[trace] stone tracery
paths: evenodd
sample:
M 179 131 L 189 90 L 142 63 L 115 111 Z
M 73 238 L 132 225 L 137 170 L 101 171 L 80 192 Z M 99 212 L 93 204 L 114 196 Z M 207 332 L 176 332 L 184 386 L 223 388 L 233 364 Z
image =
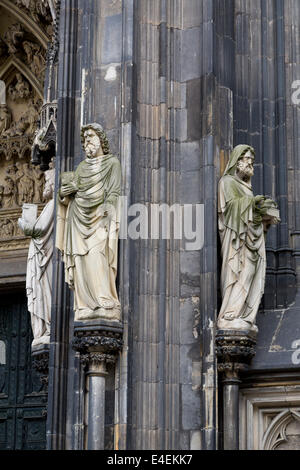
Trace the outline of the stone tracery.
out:
M 0 51 L 1 55 L 0 64 L 1 95 L 0 110 L 0 251 L 9 249 L 28 247 L 28 241 L 17 225 L 17 221 L 21 214 L 21 208 L 24 203 L 33 203 L 38 204 L 40 214 L 44 204 L 43 194 L 45 179 L 42 171 L 30 163 L 31 155 L 31 150 L 36 132 L 38 130 L 42 103 L 45 69 L 46 65 L 46 36 L 49 41 L 53 32 L 53 1 L 50 6 L 48 0 L 35 1 L 31 0 L 0 0 L 0 10 L 6 19 L 5 26 L 0 27 Z

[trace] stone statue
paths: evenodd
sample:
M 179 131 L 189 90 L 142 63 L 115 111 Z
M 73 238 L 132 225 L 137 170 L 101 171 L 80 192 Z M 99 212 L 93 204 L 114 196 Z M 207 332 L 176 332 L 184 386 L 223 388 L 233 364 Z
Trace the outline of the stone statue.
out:
M 33 134 L 36 128 L 37 123 L 39 116 L 39 103 L 30 102 L 25 112 L 24 111 L 17 121 L 12 123 L 11 125 L 3 134 L 4 137 L 10 137 L 21 136 L 25 134 Z
M 16 197 L 17 193 L 15 184 L 13 179 L 9 176 L 5 176 L 4 179 L 5 184 L 2 197 L 2 207 L 6 209 L 9 208 L 13 207 L 15 205 Z
M 27 60 L 27 62 L 32 72 L 37 76 L 38 76 L 44 71 L 46 64 L 46 63 L 41 46 L 37 44 L 30 41 L 24 41 L 23 44 L 23 48 L 26 54 Z
M 10 85 L 8 89 L 8 93 L 10 97 L 13 101 L 16 101 L 20 99 L 22 100 L 28 98 L 31 94 L 30 90 L 29 83 L 23 78 L 21 73 L 16 73 L 16 77 L 17 81 L 15 85 Z
M 31 315 L 31 321 L 34 339 L 32 345 L 44 344 L 49 342 L 50 334 L 51 306 L 52 276 L 53 233 L 54 221 L 54 201 L 53 197 L 54 189 L 54 168 L 45 172 L 45 184 L 43 197 L 48 201 L 42 212 L 37 219 L 37 205 L 33 204 L 24 204 L 22 218 L 18 219 L 18 224 L 26 236 L 30 236 L 31 240 L 29 248 L 27 263 L 26 286 L 28 305 L 28 309 Z
M 34 166 L 33 165 L 32 169 L 35 185 L 34 198 L 34 202 L 38 203 L 43 201 L 43 197 L 44 179 L 44 172 L 41 171 L 38 167 Z
M 238 145 L 232 152 L 223 176 L 220 180 L 219 185 L 218 211 L 219 217 L 219 230 L 222 247 L 222 263 L 221 280 L 222 304 L 218 320 L 218 328 L 221 329 L 258 331 L 255 322 L 256 316 L 264 290 L 266 263 L 265 238 L 265 232 L 270 225 L 279 222 L 279 213 L 275 202 L 271 199 L 264 196 L 253 196 L 251 181 L 253 175 L 254 149 L 246 145 Z
M 7 218 L 0 221 L 0 237 L 5 239 L 6 238 L 10 238 L 13 236 L 14 232 L 14 226 L 12 221 Z
M 8 47 L 8 52 L 11 54 L 15 54 L 24 35 L 24 31 L 20 23 L 15 23 L 9 27 L 4 36 L 4 40 L 6 44 Z
M 8 128 L 9 130 L 9 128 L 11 124 L 11 114 L 6 104 L 1 104 L 0 107 L 0 138 L 2 135 Z
M 75 320 L 104 319 L 116 321 L 120 321 L 120 305 L 115 284 L 117 268 L 117 255 L 119 220 L 119 202 L 121 173 L 119 160 L 109 152 L 109 144 L 103 129 L 99 124 L 93 123 L 82 127 L 81 136 L 86 156 L 85 160 L 80 163 L 75 172 L 69 172 L 61 174 L 61 182 L 59 193 L 56 245 L 62 252 L 65 265 L 65 280 L 74 291 L 74 300 Z

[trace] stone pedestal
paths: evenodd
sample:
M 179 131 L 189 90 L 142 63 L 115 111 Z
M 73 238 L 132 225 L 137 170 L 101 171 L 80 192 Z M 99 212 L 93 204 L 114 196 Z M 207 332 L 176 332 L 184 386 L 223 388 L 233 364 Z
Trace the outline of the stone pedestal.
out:
M 218 360 L 218 370 L 222 377 L 223 389 L 223 433 L 224 439 L 223 444 L 224 450 L 237 450 L 239 447 L 239 395 L 240 373 L 246 370 L 252 358 L 255 354 L 256 337 L 256 333 L 248 331 L 222 330 L 218 330 L 216 337 L 216 349 Z
M 105 405 L 105 393 L 107 372 L 106 367 L 108 363 L 114 363 L 122 346 L 122 324 L 118 322 L 100 321 L 86 321 L 84 322 L 75 322 L 74 329 L 74 333 L 73 348 L 80 353 L 81 362 L 85 368 L 86 373 L 88 394 L 87 420 L 88 424 L 87 437 L 87 450 L 104 450 Z

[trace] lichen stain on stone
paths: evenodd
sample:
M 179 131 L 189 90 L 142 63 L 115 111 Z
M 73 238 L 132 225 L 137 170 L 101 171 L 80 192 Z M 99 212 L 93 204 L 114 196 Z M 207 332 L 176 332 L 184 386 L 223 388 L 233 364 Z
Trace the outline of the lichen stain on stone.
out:
M 194 316 L 193 335 L 196 340 L 199 336 L 199 332 L 198 332 L 200 321 L 201 316 L 199 308 L 199 304 L 200 300 L 199 297 L 195 296 L 192 296 L 192 302 L 194 306 Z
M 203 388 L 205 395 L 205 399 L 206 419 L 204 429 L 208 430 L 214 428 L 213 422 L 214 418 L 214 411 L 213 413 L 215 397 L 214 369 L 212 365 L 204 375 L 204 381 Z
M 269 352 L 272 352 L 281 351 L 284 349 L 279 345 L 272 345 L 269 350 Z
M 105 80 L 110 82 L 111 81 L 115 81 L 117 77 L 117 72 L 115 67 L 114 66 L 110 66 L 107 70 L 104 78 Z

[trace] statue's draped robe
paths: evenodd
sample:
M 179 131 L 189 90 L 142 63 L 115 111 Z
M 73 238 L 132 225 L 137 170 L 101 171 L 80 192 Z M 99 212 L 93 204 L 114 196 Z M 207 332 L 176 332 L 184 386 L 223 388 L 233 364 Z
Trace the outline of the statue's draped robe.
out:
M 34 225 L 32 231 L 32 237 L 29 248 L 27 264 L 26 287 L 28 305 L 28 309 L 31 315 L 31 320 L 34 339 L 32 345 L 49 342 L 50 330 L 51 308 L 52 263 L 53 245 L 54 207 L 54 200 L 52 199 L 46 205 Z
M 117 269 L 117 249 L 120 213 L 119 206 L 120 184 L 121 173 L 119 160 L 111 154 L 102 157 L 88 158 L 80 163 L 74 174 L 74 178 L 78 189 L 75 196 L 59 198 L 56 240 L 56 245 L 63 253 L 63 258 L 65 265 L 65 280 L 74 291 L 74 306 L 76 319 L 91 318 L 104 318 L 112 320 L 120 320 L 120 306 L 115 284 Z M 110 218 L 103 216 L 105 209 L 109 210 Z
M 263 225 L 257 211 L 251 186 L 232 174 L 238 160 L 237 155 L 230 162 L 224 175 L 219 182 L 219 198 L 218 202 L 219 222 L 219 230 L 222 247 L 221 291 L 223 299 L 218 321 L 220 326 L 220 320 L 227 320 L 230 329 L 230 321 L 239 318 L 249 323 L 249 327 L 254 324 L 256 316 L 264 289 L 266 264 L 265 243 Z

